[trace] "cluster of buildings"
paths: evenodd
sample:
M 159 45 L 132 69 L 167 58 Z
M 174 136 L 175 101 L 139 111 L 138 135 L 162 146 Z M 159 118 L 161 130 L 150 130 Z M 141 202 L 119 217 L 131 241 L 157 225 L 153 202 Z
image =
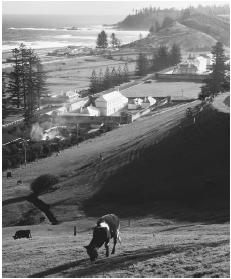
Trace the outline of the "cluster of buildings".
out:
M 63 115 L 67 114 L 70 116 L 73 112 L 77 116 L 120 116 L 120 113 L 125 110 L 127 111 L 144 109 L 149 107 L 155 104 L 156 100 L 152 97 L 136 98 L 128 98 L 123 95 L 120 91 L 116 90 L 109 93 L 103 94 L 92 100 L 87 97 L 83 98 L 80 97 L 77 91 L 72 91 L 70 90 L 60 95 L 62 96 L 57 98 L 63 98 L 64 102 L 62 106 L 58 108 L 53 111 L 49 111 L 47 114 L 51 115 L 55 113 L 57 115 Z
M 69 47 L 60 48 L 48 53 L 48 56 L 70 56 L 87 55 L 91 55 L 92 53 L 92 48 L 80 46 L 67 46 Z
M 203 74 L 209 71 L 212 64 L 211 58 L 209 56 L 205 55 L 202 56 L 202 55 L 196 57 L 192 55 L 189 55 L 189 57 L 180 63 L 173 69 L 172 74 Z

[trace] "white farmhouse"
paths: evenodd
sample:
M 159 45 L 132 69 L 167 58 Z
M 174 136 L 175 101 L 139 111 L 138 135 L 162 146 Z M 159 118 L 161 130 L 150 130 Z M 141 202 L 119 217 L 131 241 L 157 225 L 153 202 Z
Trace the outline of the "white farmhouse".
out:
M 199 56 L 194 60 L 198 61 L 197 67 L 197 71 L 198 73 L 202 73 L 206 72 L 207 68 L 207 59 L 201 56 Z
M 113 114 L 114 113 L 127 106 L 128 102 L 128 98 L 127 98 L 124 96 L 118 91 L 115 91 L 108 93 L 101 96 L 95 100 L 96 109 L 97 107 L 100 111 L 100 115 L 103 116 L 108 116 Z

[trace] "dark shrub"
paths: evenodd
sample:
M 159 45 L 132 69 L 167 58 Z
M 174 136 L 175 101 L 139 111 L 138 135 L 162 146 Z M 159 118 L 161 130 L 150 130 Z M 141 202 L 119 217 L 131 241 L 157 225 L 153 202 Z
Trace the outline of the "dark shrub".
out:
M 45 144 L 43 146 L 43 154 L 45 157 L 49 156 L 50 152 L 50 150 L 49 143 Z
M 39 195 L 43 193 L 45 193 L 52 189 L 52 186 L 57 183 L 58 183 L 58 178 L 56 176 L 49 174 L 45 174 L 38 177 L 32 182 L 30 187 L 34 194 Z

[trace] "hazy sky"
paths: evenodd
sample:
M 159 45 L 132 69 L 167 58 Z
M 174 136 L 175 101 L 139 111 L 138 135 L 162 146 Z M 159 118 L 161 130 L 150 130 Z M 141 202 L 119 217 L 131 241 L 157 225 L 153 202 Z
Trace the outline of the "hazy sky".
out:
M 167 7 L 174 7 L 177 9 L 187 7 L 190 5 L 196 5 L 200 4 L 205 5 L 219 5 L 229 3 L 228 1 L 222 1 L 218 0 L 214 1 L 189 1 L 191 0 L 185 1 L 133 1 L 33 1 L 3 1 L 2 8 L 2 14 L 16 14 L 14 15 L 22 14 L 60 14 L 64 15 L 68 14 L 97 15 L 108 15 L 112 14 L 117 15 L 126 15 L 132 12 L 133 9 L 139 9 L 144 7 L 153 6 L 164 8 Z

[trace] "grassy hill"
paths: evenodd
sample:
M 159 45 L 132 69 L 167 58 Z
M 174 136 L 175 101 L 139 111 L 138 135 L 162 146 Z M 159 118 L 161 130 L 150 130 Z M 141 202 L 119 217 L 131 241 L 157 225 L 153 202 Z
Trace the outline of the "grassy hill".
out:
M 80 278 L 84 277 L 91 278 L 124 278 L 133 277 L 182 278 L 198 278 L 202 277 L 213 278 L 229 278 L 230 271 L 229 262 L 229 224 L 187 223 L 179 223 L 153 216 L 149 216 L 145 218 L 132 218 L 129 227 L 127 219 L 121 219 L 121 233 L 122 243 L 117 245 L 115 254 L 106 259 L 104 246 L 99 251 L 99 258 L 93 265 L 90 261 L 83 246 L 88 244 L 92 236 L 92 227 L 95 223 L 95 218 L 66 223 L 55 226 L 47 225 L 30 226 L 32 239 L 25 239 L 15 240 L 11 237 L 19 227 L 3 228 L 2 265 L 2 274 L 4 278 L 26 277 L 43 278 Z M 73 236 L 73 225 L 77 225 L 77 235 Z
M 15 203 L 5 203 L 7 198 L 19 197 L 30 193 L 26 182 L 30 183 L 31 179 L 41 174 L 48 172 L 47 166 L 49 165 L 49 172 L 60 177 L 60 181 L 55 191 L 41 196 L 41 200 L 45 202 L 59 221 L 69 221 L 85 215 L 96 216 L 112 211 L 117 212 L 120 216 L 139 215 L 155 212 L 163 216 L 170 218 L 202 220 L 208 218 L 216 218 L 227 219 L 229 211 L 227 211 L 229 182 L 229 116 L 210 109 L 201 112 L 196 118 L 196 126 L 192 120 L 183 120 L 185 115 L 185 106 L 175 111 L 171 111 L 152 117 L 147 117 L 142 120 L 120 128 L 94 140 L 94 144 L 90 142 L 85 142 L 78 148 L 67 150 L 58 157 L 51 157 L 40 161 L 14 173 L 15 181 L 20 177 L 26 183 L 15 188 L 14 180 L 9 181 L 4 178 L 4 191 L 3 222 L 4 226 L 19 224 L 38 224 L 42 215 L 40 211 L 27 201 L 22 201 Z M 103 152 L 104 160 L 100 165 L 97 160 L 98 152 Z
M 2 269 L 3 277 L 52 277 L 56 278 L 105 277 L 146 277 L 179 278 L 222 277 L 226 278 L 230 277 L 229 215 L 229 114 L 218 112 L 208 105 L 200 114 L 196 106 L 193 112 L 197 112 L 195 125 L 192 119 L 185 118 L 185 108 L 174 113 L 166 113 L 168 121 L 163 115 L 145 118 L 121 129 L 115 130 L 94 142 L 98 150 L 100 140 L 107 151 L 102 165 L 97 165 L 96 160 L 81 168 L 76 162 L 79 153 L 72 149 L 73 158 L 64 154 L 54 160 L 63 160 L 66 170 L 58 170 L 61 176 L 66 171 L 66 180 L 62 181 L 57 191 L 41 196 L 44 201 L 50 204 L 51 209 L 62 223 L 55 226 L 46 223 L 26 226 L 32 233 L 32 239 L 13 240 L 12 236 L 16 230 L 26 228 L 21 226 L 3 228 Z M 83 246 L 88 244 L 92 236 L 92 228 L 97 217 L 107 212 L 115 212 L 120 216 L 122 245 L 118 244 L 115 255 L 105 258 L 105 248 L 100 248 L 99 259 L 92 265 Z M 27 209 L 25 218 L 38 216 L 38 212 Z M 133 136 L 118 146 L 118 142 L 129 133 Z M 8 219 L 22 209 L 22 205 L 15 207 Z M 114 139 L 109 152 L 106 143 L 112 138 Z M 57 167 L 50 157 L 50 170 Z M 77 235 L 73 236 L 73 226 L 77 226 Z M 32 174 L 39 168 L 31 166 L 30 170 Z M 91 146 L 86 143 L 85 156 L 89 156 L 86 151 Z M 3 206 L 3 218 L 7 216 Z M 40 164 L 46 167 L 47 160 Z M 82 211 L 86 215 L 78 216 Z
M 125 48 L 129 47 L 140 50 L 143 49 L 150 49 L 159 47 L 159 45 L 163 44 L 171 47 L 175 42 L 180 46 L 182 50 L 187 51 L 206 51 L 211 50 L 211 47 L 217 42 L 212 36 L 186 26 L 175 21 L 171 26 L 165 28 L 160 30 L 160 31 L 153 35 L 148 37 L 134 42 L 123 46 Z
M 186 118 L 181 124 L 183 128 L 176 128 L 170 131 L 167 137 L 155 146 L 151 146 L 144 150 L 140 156 L 130 164 L 123 167 L 105 181 L 100 189 L 86 204 L 86 209 L 89 214 L 100 214 L 94 208 L 99 208 L 102 203 L 109 211 L 115 209 L 118 202 L 120 206 L 117 210 L 120 215 L 132 214 L 140 213 L 157 212 L 162 216 L 170 218 L 175 218 L 195 220 L 202 220 L 205 218 L 212 218 L 220 214 L 220 218 L 228 221 L 229 209 L 229 114 L 220 113 L 207 107 L 196 119 L 196 124 L 192 125 Z M 174 214 L 166 202 L 167 201 L 173 202 Z M 193 208 L 194 215 L 186 214 Z M 164 201 L 162 208 L 161 202 L 154 203 L 158 201 Z
M 229 5 L 225 5 L 221 7 L 212 6 L 214 7 L 207 6 L 203 7 L 199 5 L 196 9 L 192 7 L 179 11 L 172 9 L 164 9 L 162 10 L 153 8 L 145 9 L 136 12 L 135 14 L 127 16 L 124 20 L 116 25 L 118 29 L 139 30 L 149 30 L 152 25 L 154 29 L 151 37 L 137 41 L 129 45 L 130 48 L 134 47 L 141 50 L 150 47 L 157 47 L 161 44 L 171 45 L 174 43 L 178 43 L 184 51 L 197 51 L 210 50 L 212 45 L 218 41 L 222 42 L 228 48 L 230 44 L 230 32 L 229 9 Z M 175 24 L 171 25 L 171 21 L 175 22 Z M 167 24 L 165 19 L 168 19 Z
M 180 21 L 181 23 L 182 24 L 195 30 L 197 30 L 204 33 L 209 35 L 218 41 L 219 41 L 228 46 L 230 45 L 230 23 L 220 17 L 215 16 L 211 16 L 198 13 L 192 15 L 188 18 Z

